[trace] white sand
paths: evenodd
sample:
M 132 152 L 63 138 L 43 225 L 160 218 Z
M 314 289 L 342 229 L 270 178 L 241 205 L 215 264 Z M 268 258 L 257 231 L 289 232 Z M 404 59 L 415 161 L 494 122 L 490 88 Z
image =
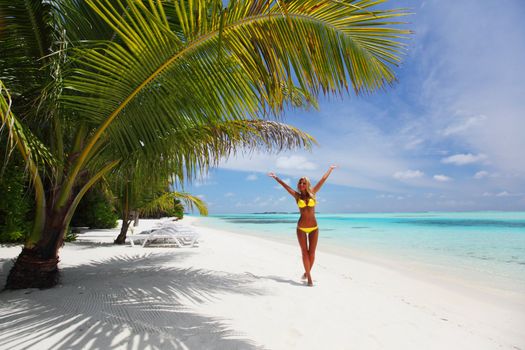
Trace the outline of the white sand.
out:
M 481 290 L 441 278 L 431 278 L 421 271 L 406 271 L 318 251 L 313 274 L 315 287 L 307 287 L 301 282 L 302 266 L 298 247 L 244 235 L 199 228 L 202 238 L 200 248 L 147 248 L 112 245 L 117 229 L 80 234 L 79 242 L 67 244 L 61 251 L 62 284 L 50 290 L 3 291 L 0 295 L 0 349 L 404 349 L 525 349 L 525 296 L 510 295 L 503 291 Z M 14 258 L 19 254 L 21 248 L 2 246 L 0 250 L 0 278 L 3 282 Z M 142 219 L 140 230 L 157 223 Z

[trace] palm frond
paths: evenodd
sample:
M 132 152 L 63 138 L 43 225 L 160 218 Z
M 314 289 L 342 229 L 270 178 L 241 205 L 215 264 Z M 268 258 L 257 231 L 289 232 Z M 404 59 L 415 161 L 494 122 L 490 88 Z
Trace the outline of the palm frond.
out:
M 187 208 L 187 209 L 192 210 L 195 208 L 199 211 L 200 215 L 208 215 L 208 210 L 206 205 L 204 201 L 197 197 L 183 192 L 168 192 L 164 193 L 143 205 L 139 210 L 142 215 L 151 215 L 157 212 L 161 211 L 165 211 L 173 209 L 175 199 L 182 201 Z
M 232 121 L 213 124 L 206 124 L 184 130 L 175 130 L 167 137 L 157 139 L 155 143 L 149 144 L 142 143 L 141 148 L 122 156 L 122 160 L 118 167 L 110 176 L 113 190 L 116 196 L 128 206 L 132 208 L 141 207 L 146 198 L 150 197 L 157 193 L 159 189 L 166 189 L 169 185 L 169 181 L 182 185 L 186 182 L 191 182 L 197 173 L 205 173 L 209 167 L 217 164 L 219 160 L 239 151 L 247 151 L 264 148 L 270 151 L 279 151 L 283 149 L 309 148 L 315 141 L 311 136 L 291 126 L 277 122 L 260 120 L 249 120 L 245 121 Z M 93 161 L 101 162 L 88 164 L 95 169 L 101 167 L 108 160 L 103 157 L 94 157 Z M 115 155 L 115 152 L 107 152 L 107 154 Z
M 105 21 L 92 10 L 85 0 L 47 0 L 52 7 L 51 17 L 56 27 L 65 29 L 66 41 L 72 45 L 76 45 L 83 41 L 92 40 L 112 40 L 116 39 L 116 33 Z
M 209 167 L 217 165 L 219 161 L 239 152 L 246 152 L 263 149 L 269 152 L 279 152 L 285 149 L 309 148 L 317 142 L 313 137 L 292 126 L 280 122 L 261 120 L 241 120 L 202 124 L 194 126 L 172 130 L 170 134 L 147 143 L 137 143 L 125 153 L 119 153 L 118 149 L 111 150 L 111 145 L 105 150 L 110 157 L 122 159 L 119 169 L 132 169 L 132 178 L 139 177 L 141 173 L 146 177 L 141 180 L 151 184 L 157 178 L 164 179 L 173 177 L 182 183 L 192 181 L 197 174 L 207 172 Z M 89 167 L 97 168 L 102 165 L 94 162 L 106 162 L 105 157 L 94 157 L 93 162 L 88 163 Z
M 6 163 L 9 159 L 9 152 L 15 147 L 18 149 L 25 162 L 30 175 L 31 182 L 35 193 L 35 215 L 33 231 L 27 240 L 26 247 L 33 247 L 39 239 L 45 223 L 46 196 L 42 179 L 39 172 L 41 168 L 47 168 L 37 163 L 41 158 L 49 163 L 47 165 L 53 163 L 53 159 L 50 153 L 20 122 L 15 116 L 11 110 L 12 102 L 11 97 L 3 82 L 0 79 L 0 135 L 5 129 L 7 136 L 5 138 L 7 142 L 5 149 L 8 153 L 5 159 Z
M 4 160 L 9 161 L 9 154 L 17 147 L 25 161 L 32 164 L 43 172 L 47 168 L 51 168 L 57 164 L 57 160 L 48 149 L 15 115 L 12 109 L 13 101 L 9 92 L 1 79 L 0 82 L 0 132 L 6 135 L 5 139 L 7 143 L 4 149 L 8 152 L 8 156 Z
M 101 43 L 99 47 L 79 49 L 77 53 L 77 67 L 66 83 L 70 94 L 64 97 L 64 102 L 79 113 L 100 125 L 85 152 L 79 159 L 77 168 L 86 160 L 91 146 L 107 132 L 114 143 L 125 149 L 128 143 L 138 140 L 149 142 L 168 130 L 193 122 L 199 123 L 222 120 L 235 120 L 264 115 L 268 111 L 279 112 L 287 100 L 285 88 L 294 86 L 294 81 L 314 99 L 321 92 L 342 92 L 350 87 L 357 93 L 373 91 L 393 82 L 395 78 L 391 67 L 399 62 L 403 46 L 401 42 L 408 32 L 397 27 L 396 18 L 405 14 L 401 11 L 372 9 L 381 1 L 370 0 L 354 1 L 334 1 L 292 0 L 286 2 L 286 13 L 266 0 L 233 1 L 224 10 L 218 0 L 191 0 L 175 2 L 174 18 L 168 18 L 169 9 L 161 2 L 142 2 L 118 0 L 87 0 L 89 4 L 117 34 L 122 44 L 114 42 Z
M 22 120 L 30 118 L 34 121 L 36 112 L 41 101 L 41 88 L 51 80 L 48 67 L 50 61 L 47 57 L 51 52 L 53 30 L 51 23 L 49 3 L 41 0 L 0 0 L 0 78 L 10 89 L 14 103 L 12 108 L 15 114 Z M 39 134 L 37 128 L 32 132 Z
M 49 3 L 39 0 L 0 0 L 0 18 L 2 25 L 0 35 L 0 39 L 3 44 L 3 49 L 8 50 L 19 50 L 18 55 L 21 58 L 28 58 L 28 57 L 40 59 L 48 54 L 50 45 L 49 28 Z M 11 34 L 15 31 L 16 35 Z

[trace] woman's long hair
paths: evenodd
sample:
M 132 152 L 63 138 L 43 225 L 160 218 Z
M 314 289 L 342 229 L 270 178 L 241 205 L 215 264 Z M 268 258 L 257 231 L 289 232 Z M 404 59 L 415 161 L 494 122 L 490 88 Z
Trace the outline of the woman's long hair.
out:
M 308 177 L 301 177 L 298 181 L 297 185 L 297 189 L 300 194 L 301 194 L 301 192 L 299 188 L 299 184 L 303 179 L 306 183 L 306 191 L 308 195 L 309 198 L 311 198 L 315 199 L 315 195 L 312 190 L 311 185 L 311 183 Z

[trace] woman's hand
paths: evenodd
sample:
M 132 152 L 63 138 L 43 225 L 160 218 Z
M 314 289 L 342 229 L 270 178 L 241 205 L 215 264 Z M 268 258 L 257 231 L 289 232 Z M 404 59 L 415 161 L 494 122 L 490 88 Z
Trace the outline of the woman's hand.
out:
M 274 172 L 270 172 L 269 171 L 268 176 L 273 178 L 276 179 L 277 177 L 275 173 Z
M 336 166 L 338 165 L 331 165 L 330 168 L 330 170 L 332 170 L 338 167 Z

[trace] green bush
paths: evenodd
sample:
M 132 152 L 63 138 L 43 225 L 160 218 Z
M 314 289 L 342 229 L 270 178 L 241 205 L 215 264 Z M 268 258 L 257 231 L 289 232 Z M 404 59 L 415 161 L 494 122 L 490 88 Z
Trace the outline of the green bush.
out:
M 64 240 L 65 242 L 69 242 L 76 241 L 77 237 L 77 234 L 73 232 L 71 227 L 69 227 L 66 233 Z
M 118 217 L 110 200 L 98 189 L 93 189 L 88 191 L 80 203 L 72 219 L 71 226 L 78 227 L 88 227 L 94 229 L 100 229 L 113 228 L 117 226 L 117 221 Z
M 8 231 L 4 229 L 0 233 L 0 243 L 22 243 L 24 242 L 26 237 L 27 237 L 27 232 L 17 231 Z
M 1 172 L 0 181 L 0 243 L 23 243 L 30 232 L 32 225 L 32 218 L 31 214 L 33 209 L 32 192 L 28 187 L 27 178 L 24 167 L 17 158 L 11 160 Z

